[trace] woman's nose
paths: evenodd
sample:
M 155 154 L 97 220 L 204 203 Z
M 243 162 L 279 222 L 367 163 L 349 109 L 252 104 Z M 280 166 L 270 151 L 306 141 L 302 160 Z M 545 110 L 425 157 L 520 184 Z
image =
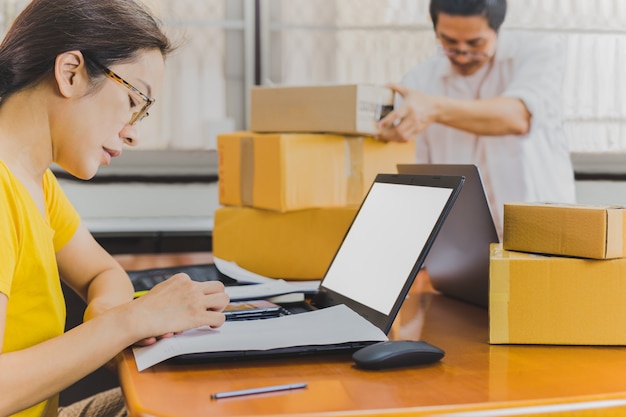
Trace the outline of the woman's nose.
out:
M 139 132 L 136 126 L 126 125 L 119 134 L 119 136 L 126 145 L 131 146 L 137 146 L 139 141 Z

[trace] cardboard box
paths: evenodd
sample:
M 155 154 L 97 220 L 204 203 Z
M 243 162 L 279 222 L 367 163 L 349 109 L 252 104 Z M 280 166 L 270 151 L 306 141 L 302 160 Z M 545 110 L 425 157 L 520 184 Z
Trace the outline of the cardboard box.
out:
M 547 203 L 527 204 L 504 204 L 504 221 L 503 248 L 509 250 L 598 259 L 605 259 L 626 257 L 626 209 L 621 206 L 603 206 L 552 204 Z
M 378 173 L 397 173 L 396 163 L 411 163 L 414 159 L 415 145 L 413 141 L 404 143 L 395 142 L 385 143 L 366 137 L 314 134 L 262 134 L 247 132 L 236 132 L 218 135 L 218 151 L 219 201 L 221 205 L 245 206 L 285 212 L 295 210 L 322 207 L 340 207 L 350 205 L 359 205 Z
M 282 213 L 245 207 L 220 207 L 215 213 L 213 236 L 213 254 L 218 258 L 237 263 L 241 268 L 272 278 L 311 280 L 322 278 L 326 272 L 359 207 L 319 208 Z
M 339 133 L 357 135 L 372 135 L 378 133 L 377 122 L 393 108 L 394 100 L 393 91 L 383 86 L 360 84 L 347 85 L 308 86 L 296 87 L 252 87 L 251 92 L 251 107 L 250 130 L 257 132 L 314 132 Z
M 626 345 L 626 259 L 599 260 L 539 255 L 504 250 L 500 244 L 493 244 L 491 248 L 490 269 L 489 320 L 490 344 L 544 344 L 567 345 Z

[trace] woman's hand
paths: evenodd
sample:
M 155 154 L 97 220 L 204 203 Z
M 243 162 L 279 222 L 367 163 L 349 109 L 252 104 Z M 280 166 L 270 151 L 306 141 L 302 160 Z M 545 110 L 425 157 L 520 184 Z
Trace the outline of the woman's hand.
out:
M 138 313 L 139 322 L 137 323 L 145 334 L 136 344 L 142 346 L 150 345 L 163 338 L 170 337 L 185 330 L 201 326 L 219 327 L 224 323 L 225 318 L 222 312 L 230 300 L 228 296 L 224 291 L 224 285 L 218 281 L 199 282 L 191 280 L 187 274 L 179 273 L 158 284 L 147 293 L 132 302 Z

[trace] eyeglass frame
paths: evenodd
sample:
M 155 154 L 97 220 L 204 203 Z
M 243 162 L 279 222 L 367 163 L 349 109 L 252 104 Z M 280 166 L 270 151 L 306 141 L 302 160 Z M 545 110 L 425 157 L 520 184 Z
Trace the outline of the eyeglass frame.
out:
M 145 103 L 143 107 L 138 111 L 133 113 L 129 122 L 131 126 L 149 116 L 148 110 L 154 103 L 157 100 L 149 97 L 110 69 L 99 63 L 94 61 L 97 66 L 103 71 L 106 76 L 122 85 L 134 93 L 138 95 L 143 99 Z
M 440 51 L 449 58 L 454 58 L 460 56 L 466 56 L 470 59 L 484 60 L 489 59 L 492 55 L 486 52 L 463 51 L 455 48 L 445 47 L 443 45 L 439 45 Z

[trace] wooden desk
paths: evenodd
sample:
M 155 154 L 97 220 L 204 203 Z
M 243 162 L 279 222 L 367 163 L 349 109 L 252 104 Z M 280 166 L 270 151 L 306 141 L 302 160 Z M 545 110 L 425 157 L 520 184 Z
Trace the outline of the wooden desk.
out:
M 568 410 L 567 415 L 626 415 L 626 347 L 492 346 L 488 344 L 488 311 L 431 292 L 426 276 L 420 276 L 398 317 L 390 334 L 393 339 L 423 339 L 445 350 L 447 354 L 440 363 L 417 368 L 386 371 L 365 371 L 354 368 L 350 355 L 294 358 L 281 360 L 248 361 L 190 366 L 160 364 L 140 373 L 136 369 L 132 352 L 126 351 L 121 355 L 119 366 L 121 383 L 132 416 L 184 417 L 207 416 L 417 416 L 454 413 L 464 416 L 502 415 L 502 408 L 508 408 L 509 415 L 562 415 Z M 217 400 L 210 400 L 210 394 L 215 392 L 307 381 L 308 389 Z M 185 259 L 190 262 L 206 262 L 207 258 L 191 257 Z M 487 414 L 486 409 L 494 409 L 494 414 Z M 145 266 L 138 257 L 133 260 Z M 157 266 L 170 266 L 162 262 Z

